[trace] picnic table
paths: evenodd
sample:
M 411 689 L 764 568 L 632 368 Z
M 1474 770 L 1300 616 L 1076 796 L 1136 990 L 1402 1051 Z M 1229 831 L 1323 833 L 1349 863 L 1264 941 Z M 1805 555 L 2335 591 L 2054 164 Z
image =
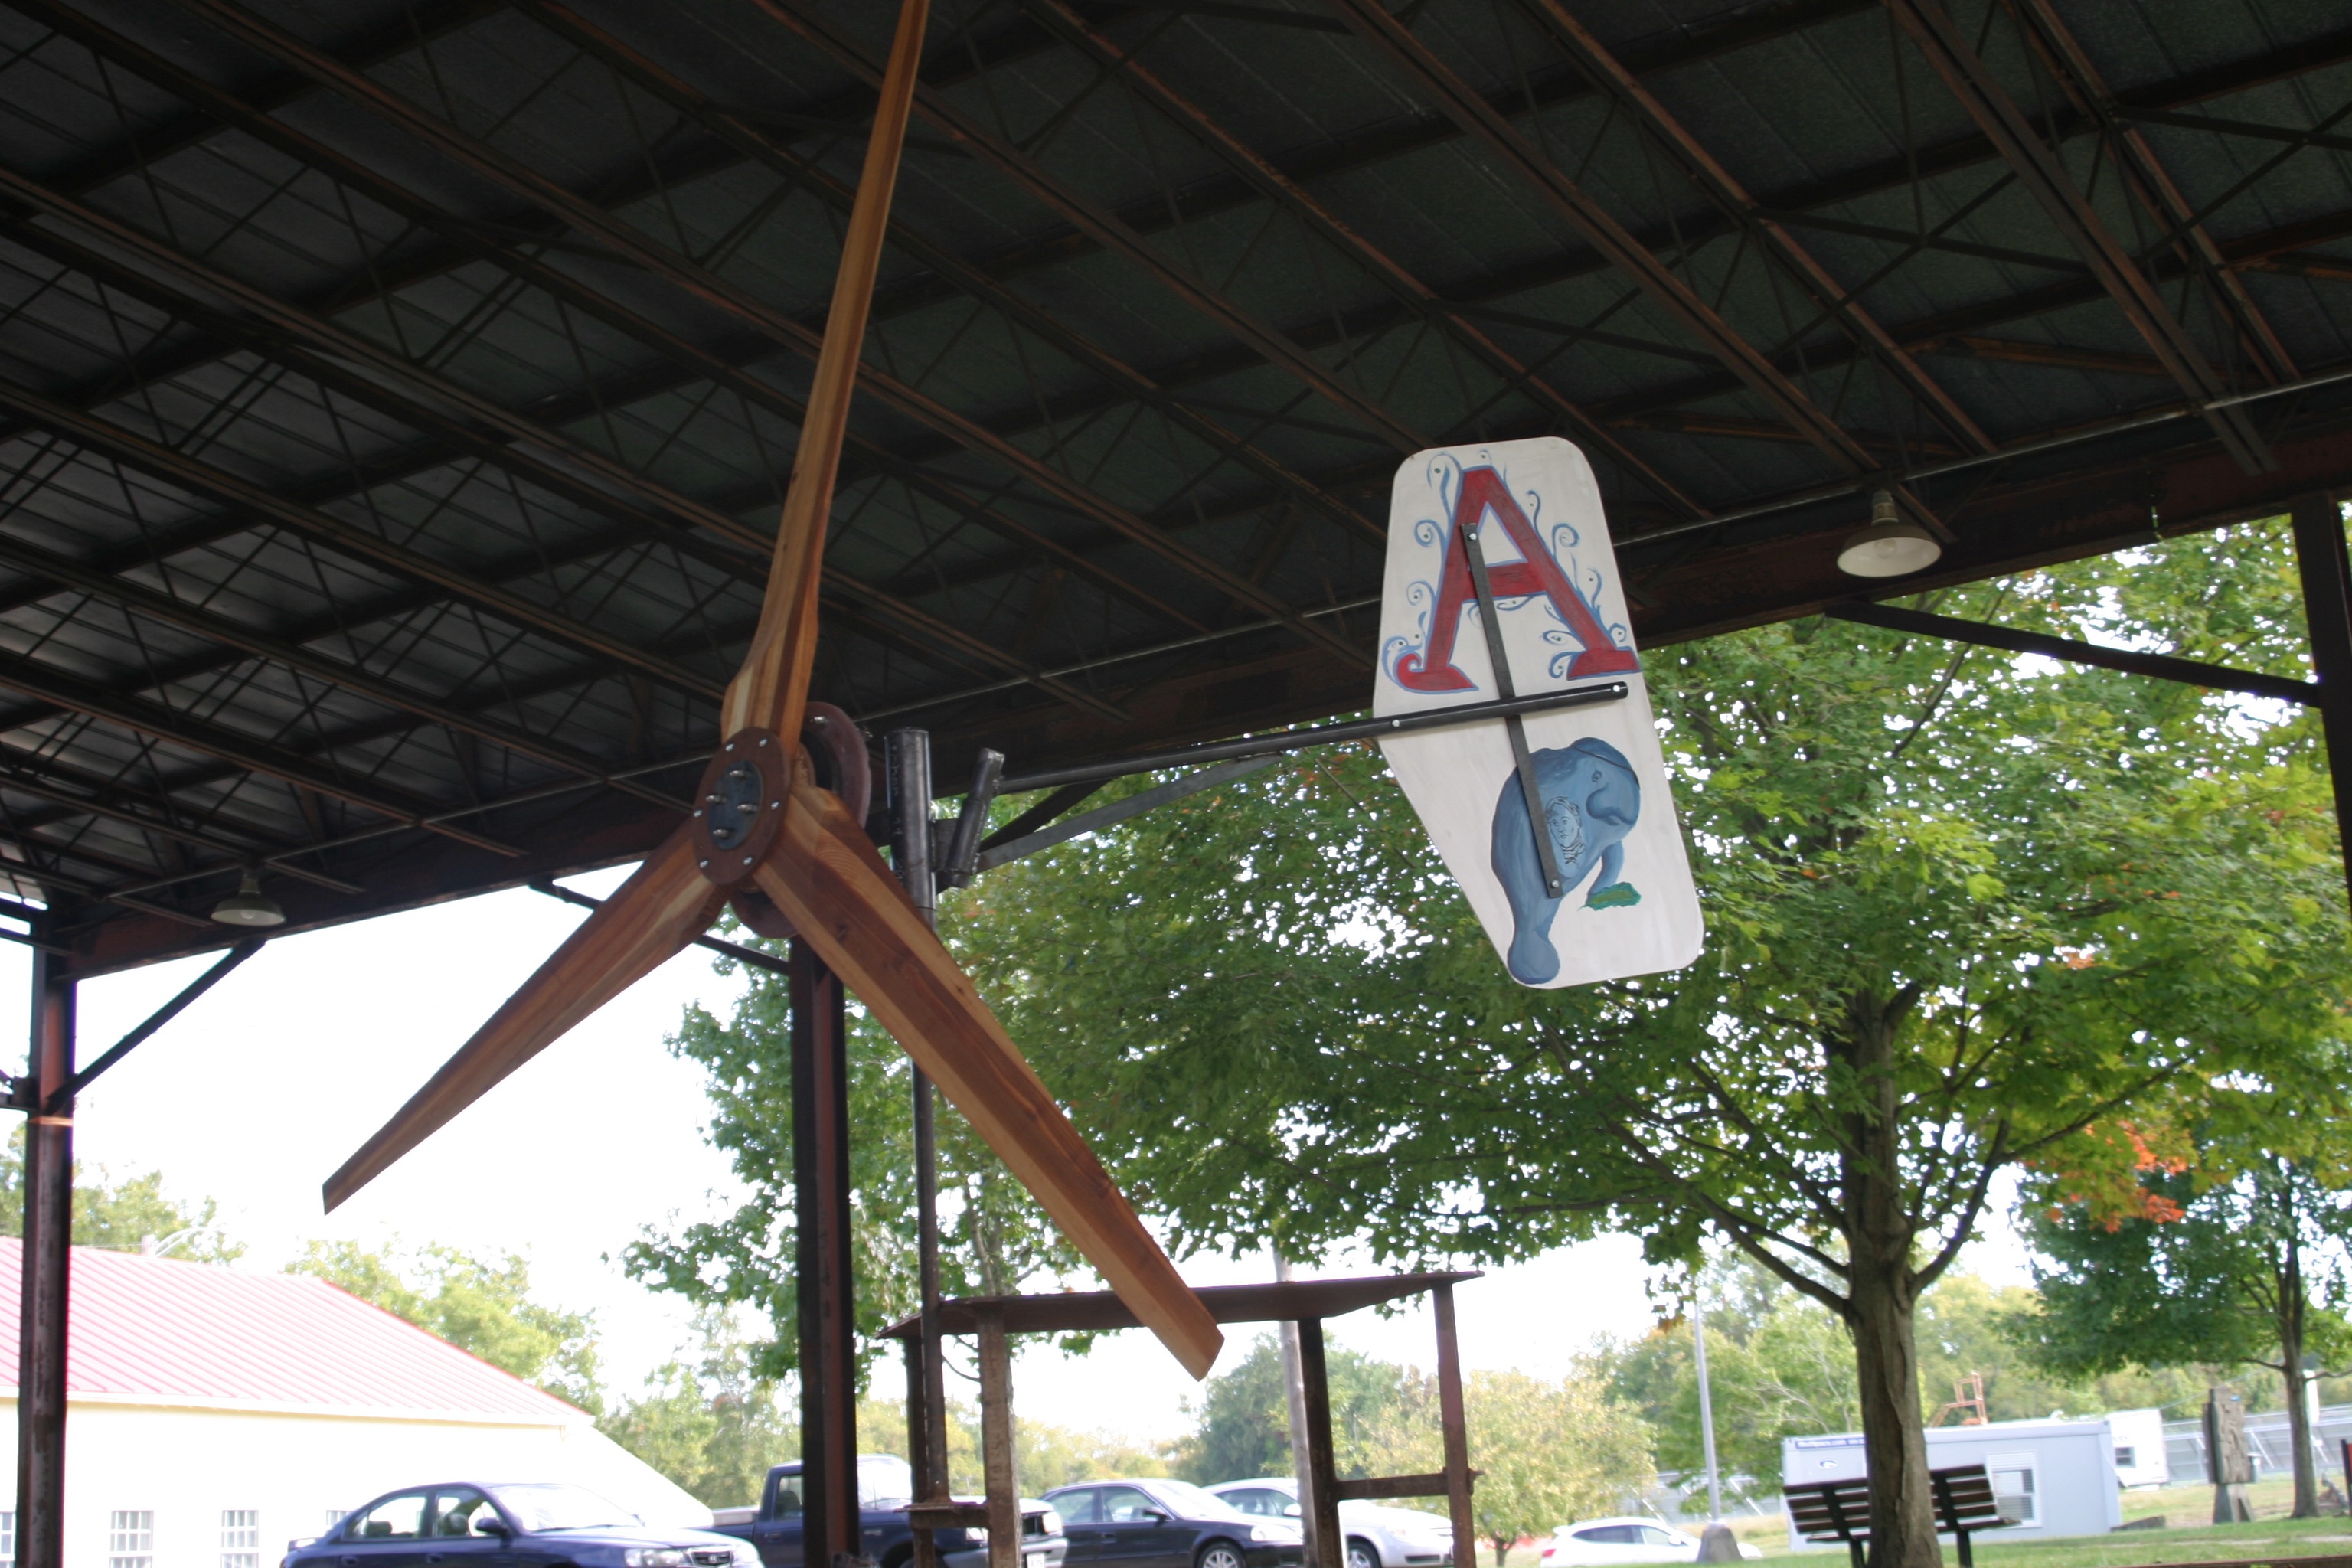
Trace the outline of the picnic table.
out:
M 1793 1525 L 1807 1542 L 1843 1542 L 1848 1546 L 1853 1568 L 1864 1568 L 1864 1548 L 1869 1537 L 1869 1499 L 1866 1479 L 1792 1485 L 1783 1492 Z M 1939 1531 L 1955 1536 L 1961 1568 L 1973 1568 L 1970 1538 L 1973 1532 L 2012 1525 L 2019 1521 L 2002 1516 L 1995 1501 L 1988 1472 L 1982 1463 L 1930 1470 L 1930 1480 Z

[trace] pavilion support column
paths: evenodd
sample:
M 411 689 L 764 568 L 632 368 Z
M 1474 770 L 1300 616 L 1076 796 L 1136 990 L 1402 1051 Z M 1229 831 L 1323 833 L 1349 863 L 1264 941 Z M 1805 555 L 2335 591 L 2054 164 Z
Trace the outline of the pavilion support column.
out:
M 35 951 L 27 1074 L 37 1089 L 27 1122 L 25 1161 L 16 1537 L 17 1568 L 62 1568 L 72 1148 L 72 1101 L 50 1102 L 75 1073 L 75 984 L 62 974 L 57 957 Z
M 1306 1563 L 1305 1568 L 1344 1568 L 1346 1548 L 1338 1516 L 1337 1479 L 1324 1336 L 1319 1317 L 1296 1321 L 1306 1418 L 1307 1493 L 1302 1498 L 1302 1518 L 1307 1521 L 1307 1539 L 1315 1543 L 1318 1555 Z
M 1021 1517 L 1012 1397 L 1009 1342 L 1001 1312 L 991 1310 L 981 1313 L 978 1327 L 978 1356 L 981 1389 L 982 1467 L 988 1537 L 988 1568 L 1022 1568 Z
M 2352 570 L 2340 509 L 2333 497 L 2324 492 L 2299 497 L 2292 503 L 2291 517 L 2305 603 L 2311 654 L 2319 689 L 2319 702 L 2341 840 L 2345 847 L 2347 886 L 2352 888 Z
M 1313 1490 L 1304 1374 L 1301 1361 L 1299 1323 L 1285 1320 L 1280 1328 L 1294 1479 L 1301 1502 L 1299 1521 L 1303 1538 L 1303 1561 L 1312 1565 L 1321 1561 L 1314 1511 L 1304 1504 Z M 1291 1278 L 1289 1264 L 1277 1248 L 1273 1258 L 1276 1283 L 1287 1283 Z
M 1472 1509 L 1472 1479 L 1468 1462 L 1465 1408 L 1454 1298 L 1451 1284 L 1437 1284 L 1433 1292 L 1436 1337 L 1442 1442 L 1448 1510 L 1453 1531 L 1454 1568 L 1475 1568 L 1478 1542 Z
M 845 995 L 841 982 L 803 942 L 793 942 L 789 971 L 796 1213 L 796 1270 L 804 1496 L 803 1534 L 805 1568 L 842 1568 L 858 1559 L 861 1542 L 856 1414 L 855 1299 L 852 1261 Z

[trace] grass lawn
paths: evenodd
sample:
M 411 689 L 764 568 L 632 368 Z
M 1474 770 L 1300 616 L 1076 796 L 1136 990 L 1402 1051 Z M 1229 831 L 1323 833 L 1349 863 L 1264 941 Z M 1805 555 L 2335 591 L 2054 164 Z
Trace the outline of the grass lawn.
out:
M 2175 1564 L 2352 1555 L 2352 1520 L 2341 1516 L 2299 1521 L 2285 1518 L 2292 1502 L 2292 1482 L 2282 1479 L 2259 1482 L 2247 1489 L 2256 1518 L 2250 1523 L 2211 1526 L 2212 1489 L 2205 1484 L 2123 1494 L 2124 1521 L 2161 1515 L 2167 1527 L 2061 1540 L 2002 1542 L 1997 1533 L 1976 1537 L 1972 1552 L 1979 1568 L 2129 1568 L 2141 1564 Z M 1790 1553 L 1782 1521 L 1776 1517 L 1738 1519 L 1731 1522 L 1742 1541 L 1760 1547 L 1768 1557 L 1791 1559 L 1787 1568 L 1847 1568 L 1843 1552 Z M 1514 1549 L 1503 1568 L 1537 1568 L 1540 1547 Z M 1948 1543 L 1944 1552 L 1948 1568 L 1957 1568 L 1957 1551 Z M 1482 1552 L 1481 1568 L 1491 1559 Z

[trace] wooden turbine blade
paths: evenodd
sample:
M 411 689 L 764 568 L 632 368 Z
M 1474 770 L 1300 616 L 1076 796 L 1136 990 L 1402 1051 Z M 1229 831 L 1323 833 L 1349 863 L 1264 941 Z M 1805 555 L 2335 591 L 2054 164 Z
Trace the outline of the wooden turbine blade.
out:
M 929 0 L 904 0 L 837 272 L 835 286 L 782 515 L 761 614 L 745 660 L 722 699 L 720 733 L 728 737 L 755 726 L 789 739 L 800 735 L 816 638 L 819 578 L 834 486 L 919 63 Z
M 677 830 L 603 906 L 598 909 L 381 1130 L 324 1184 L 325 1207 L 332 1210 L 528 1060 L 702 933 L 715 918 L 727 895 L 703 877 L 698 866 L 698 841 L 690 824 Z
M 1206 1376 L 1223 1341 L 1221 1331 L 964 974 L 920 917 L 861 829 L 837 800 L 797 776 L 776 845 L 754 873 L 758 882 L 827 966 L 842 978 L 953 1103 L 1134 1313 L 1196 1378 Z

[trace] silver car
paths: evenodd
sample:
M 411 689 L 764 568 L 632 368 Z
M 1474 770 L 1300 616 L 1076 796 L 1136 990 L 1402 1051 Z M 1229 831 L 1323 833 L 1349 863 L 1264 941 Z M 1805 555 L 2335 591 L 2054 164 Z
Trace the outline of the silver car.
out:
M 1362 1500 L 1340 1501 L 1338 1511 L 1346 1541 L 1346 1568 L 1449 1568 L 1454 1557 L 1451 1522 L 1442 1515 Z M 1273 1477 L 1223 1482 L 1205 1489 L 1246 1513 L 1297 1520 L 1300 1511 L 1295 1478 Z

